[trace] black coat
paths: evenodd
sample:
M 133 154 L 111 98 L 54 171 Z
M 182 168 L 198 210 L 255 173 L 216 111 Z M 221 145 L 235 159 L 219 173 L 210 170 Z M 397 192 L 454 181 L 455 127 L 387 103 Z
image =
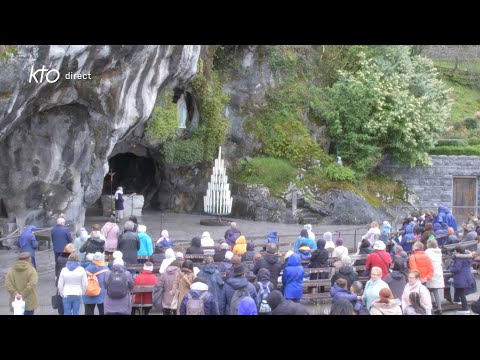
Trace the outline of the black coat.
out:
M 316 249 L 312 254 L 310 261 L 309 268 L 324 268 L 329 266 L 328 263 L 329 253 L 327 250 L 323 249 L 322 250 Z
M 352 266 L 342 266 L 333 276 L 332 275 L 331 282 L 332 287 L 335 283 L 337 279 L 342 278 L 346 280 L 347 280 L 347 284 L 348 288 L 348 290 L 353 283 L 353 282 L 358 280 L 358 275 Z
M 253 271 L 254 275 L 258 274 L 259 270 L 262 268 L 269 270 L 270 274 L 270 280 L 275 290 L 277 288 L 278 278 L 280 273 L 283 268 L 284 264 L 282 260 L 279 256 L 267 253 L 262 257 L 262 258 L 255 263 Z
M 93 254 L 97 252 L 103 253 L 105 249 L 105 240 L 104 240 L 97 238 L 89 238 L 83 245 L 79 250 L 80 253 L 84 253 L 88 254 L 92 253 Z
M 121 251 L 123 254 L 123 259 L 126 264 L 137 264 L 137 253 L 140 247 L 140 242 L 137 233 L 131 231 L 127 231 L 120 235 L 118 242 L 117 250 Z
M 155 264 L 161 264 L 162 262 L 165 258 L 165 253 L 163 252 L 158 252 L 160 253 L 155 253 L 151 255 L 149 261 Z
M 272 310 L 272 315 L 309 315 L 307 310 L 304 306 L 299 303 L 296 303 L 290 300 L 285 300 L 282 294 L 277 290 L 270 292 L 267 298 L 267 301 Z
M 225 255 L 228 250 L 224 249 L 217 249 L 219 250 L 215 250 L 215 253 L 213 257 L 214 261 L 214 262 L 219 263 L 223 262 L 225 259 Z
M 58 286 L 58 278 L 62 269 L 65 267 L 69 257 L 70 253 L 62 252 L 57 258 L 57 260 L 55 268 L 56 282 L 56 286 Z

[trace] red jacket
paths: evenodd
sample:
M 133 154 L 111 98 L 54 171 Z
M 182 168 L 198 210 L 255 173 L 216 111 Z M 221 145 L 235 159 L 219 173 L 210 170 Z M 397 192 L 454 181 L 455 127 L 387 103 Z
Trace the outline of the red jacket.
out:
M 420 274 L 420 282 L 424 283 L 429 280 L 433 277 L 433 265 L 431 260 L 427 254 L 423 251 L 416 250 L 409 258 L 409 266 L 410 270 L 417 270 Z
M 151 286 L 155 285 L 158 279 L 157 278 L 151 271 L 149 271 L 144 270 L 135 278 L 134 285 L 142 285 Z M 136 293 L 134 299 L 134 303 L 137 304 L 151 304 L 152 302 L 152 293 Z M 143 297 L 143 302 L 142 299 L 142 295 Z
M 373 267 L 377 267 L 381 268 L 382 272 L 382 281 L 386 278 L 389 273 L 389 267 L 392 261 L 390 254 L 383 250 L 376 250 L 368 255 L 366 262 L 366 269 L 370 271 Z

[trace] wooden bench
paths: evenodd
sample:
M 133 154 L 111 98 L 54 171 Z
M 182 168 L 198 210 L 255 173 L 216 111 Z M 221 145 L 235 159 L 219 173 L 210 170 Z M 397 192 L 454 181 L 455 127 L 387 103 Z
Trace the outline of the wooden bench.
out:
M 144 264 L 127 264 L 127 270 L 134 270 L 138 272 L 140 272 L 142 269 L 143 271 Z M 162 265 L 158 264 L 154 264 L 153 267 L 153 273 L 159 273 L 160 267 Z
M 460 242 L 454 244 L 444 245 L 440 248 L 443 249 L 444 249 L 448 251 L 454 251 L 457 246 L 460 246 L 465 249 L 472 250 L 476 250 L 478 242 L 477 240 L 472 240 L 468 241 Z
M 150 303 L 143 304 L 143 298 L 144 294 L 153 292 L 154 286 L 138 285 L 136 287 L 135 285 L 131 292 L 132 298 L 132 307 L 137 308 L 152 307 L 153 305 L 154 304 Z M 133 301 L 135 294 L 141 294 L 141 300 L 142 304 L 135 304 Z

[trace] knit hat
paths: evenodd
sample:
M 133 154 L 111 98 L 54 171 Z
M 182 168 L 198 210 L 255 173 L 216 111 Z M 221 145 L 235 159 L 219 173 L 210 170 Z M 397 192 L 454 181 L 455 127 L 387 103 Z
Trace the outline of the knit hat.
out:
M 340 238 L 339 237 L 336 241 L 336 246 L 342 246 L 343 244 L 343 240 Z
M 113 265 L 124 265 L 124 263 L 123 259 L 119 258 L 118 258 L 113 261 Z
M 240 264 L 234 267 L 234 274 L 233 272 L 234 277 L 242 275 L 246 273 L 246 271 L 243 265 Z
M 176 259 L 182 259 L 184 258 L 184 254 L 181 252 L 176 252 L 175 255 Z
M 145 233 L 147 228 L 146 227 L 145 225 L 138 225 L 137 228 L 137 232 L 141 233 Z
M 23 253 L 19 253 L 18 258 L 18 260 L 25 260 L 31 257 L 31 254 L 28 252 L 21 252 Z
M 230 248 L 228 244 L 228 243 L 225 242 L 220 245 L 220 249 L 229 250 Z
M 234 252 L 228 251 L 225 254 L 225 260 L 229 260 L 230 261 L 233 257 L 234 254 L 232 253 Z
M 95 252 L 97 253 L 94 253 L 93 257 L 93 261 L 104 261 L 104 254 L 99 252 Z
M 153 263 L 151 262 L 146 262 L 145 264 L 144 262 L 143 270 L 148 271 L 154 272 L 153 271 Z
M 386 248 L 386 246 L 384 242 L 382 241 L 376 241 L 373 246 L 374 250 L 385 250 Z
M 117 250 L 118 251 L 114 251 L 112 255 L 113 259 L 123 259 L 123 254 L 122 252 Z

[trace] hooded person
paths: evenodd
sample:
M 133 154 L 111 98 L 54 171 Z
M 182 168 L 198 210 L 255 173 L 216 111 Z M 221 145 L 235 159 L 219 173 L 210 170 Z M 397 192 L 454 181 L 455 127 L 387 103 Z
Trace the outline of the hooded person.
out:
M 246 238 L 242 235 L 238 237 L 235 242 L 235 245 L 232 251 L 234 254 L 243 255 L 247 250 L 247 243 Z
M 282 278 L 282 282 L 284 289 L 284 295 L 286 299 L 290 299 L 298 302 L 302 297 L 303 290 L 302 283 L 304 273 L 299 254 L 294 253 L 288 258 L 287 265 L 283 272 Z
M 267 302 L 272 310 L 271 315 L 309 315 L 307 309 L 303 305 L 294 302 L 290 300 L 286 300 L 282 294 L 279 290 L 274 290 L 267 296 Z
M 191 242 L 191 246 L 187 248 L 186 253 L 187 254 L 192 254 L 203 255 L 204 251 L 201 246 L 201 238 L 197 236 L 196 236 L 192 238 Z M 203 259 L 193 259 L 191 260 L 195 263 L 199 263 L 203 262 Z
M 219 315 L 218 303 L 215 298 L 209 290 L 206 279 L 197 277 L 193 282 L 188 293 L 184 296 L 182 302 L 181 300 L 179 315 Z M 191 300 L 202 300 L 203 304 L 204 314 L 189 314 L 188 311 L 189 311 L 188 302 Z
M 447 224 L 449 228 L 450 227 L 452 227 L 456 232 L 458 229 L 458 227 L 457 222 L 455 218 L 448 207 L 444 206 L 445 217 L 443 222 Z
M 433 223 L 436 224 L 445 223 L 446 215 L 446 207 L 442 205 L 441 205 L 438 207 L 437 214 L 434 219 Z
M 101 229 L 101 232 L 105 238 L 105 248 L 107 252 L 112 252 L 116 250 L 118 245 L 118 238 L 121 232 L 119 226 L 117 225 L 115 217 L 112 215 L 109 219 Z
M 312 255 L 310 247 L 307 244 L 303 243 L 302 243 L 297 252 L 297 253 L 300 257 L 302 266 L 305 268 L 307 268 L 310 262 L 311 257 Z
M 105 250 L 105 240 L 100 237 L 101 234 L 99 230 L 99 225 L 95 224 L 89 238 L 83 245 L 79 250 L 80 253 L 86 253 L 86 254 L 99 252 L 103 253 Z
M 134 231 L 135 224 L 129 220 L 125 222 L 124 229 L 124 233 L 121 234 L 118 241 L 118 250 L 123 253 L 123 260 L 128 264 L 137 264 L 137 253 L 140 248 L 140 240 L 137 232 Z M 135 270 L 131 270 L 133 276 L 135 274 Z
M 358 275 L 354 268 L 351 266 L 352 262 L 350 257 L 349 256 L 345 256 L 341 258 L 341 267 L 337 270 L 333 276 L 332 275 L 331 282 L 331 283 L 333 287 L 337 279 L 342 278 L 346 280 L 347 282 L 347 289 L 348 289 L 352 286 L 353 282 L 357 281 L 358 279 Z
M 77 249 L 81 249 L 83 246 L 87 241 L 89 237 L 89 235 L 86 229 L 82 227 L 83 228 L 80 228 L 75 239 L 73 243 L 76 250 Z M 78 258 L 82 265 L 85 261 L 86 253 L 80 253 L 80 252 L 77 254 Z
M 407 278 L 408 276 L 406 272 L 405 262 L 399 258 L 395 258 L 393 262 L 393 267 L 391 272 L 387 276 L 384 281 L 388 284 L 393 294 L 393 297 L 397 299 L 401 299 L 405 286 L 407 282 Z
M 267 238 L 266 242 L 267 244 L 270 243 L 278 244 L 279 240 L 277 231 L 273 230 L 267 234 Z
M 242 256 L 242 262 L 249 262 L 254 260 L 255 250 L 255 245 L 253 242 L 249 242 L 247 245 L 247 250 Z
M 170 266 L 172 262 L 176 259 L 175 256 L 175 254 L 172 248 L 167 248 L 165 252 L 165 258 L 162 262 L 160 268 L 159 273 L 162 274 L 164 273 L 168 266 Z
M 211 237 L 209 232 L 207 231 L 206 231 L 202 233 L 201 243 L 201 247 L 203 248 L 208 247 L 213 247 L 208 249 L 203 249 L 203 254 L 213 256 L 215 253 L 215 249 L 213 248 L 215 245 L 214 241 Z
M 31 256 L 29 252 L 19 253 L 17 262 L 11 268 L 6 275 L 5 280 L 5 287 L 10 295 L 10 304 L 17 298 L 21 298 L 25 303 L 25 310 L 24 315 L 33 315 L 35 310 L 39 305 L 39 300 L 37 288 L 38 282 L 38 275 L 30 260 Z M 9 310 L 13 311 L 12 306 Z
M 17 240 L 17 244 L 19 253 L 27 252 L 30 253 L 32 265 L 36 270 L 35 251 L 38 247 L 38 242 L 34 233 L 33 232 L 38 229 L 32 225 L 26 227 Z
M 84 295 L 82 299 L 84 304 L 85 310 L 85 315 L 94 315 L 95 307 L 98 307 L 98 311 L 100 315 L 104 315 L 104 301 L 106 293 L 105 278 L 109 270 L 109 268 L 104 263 L 105 258 L 103 254 L 98 252 L 94 254 L 88 254 L 85 259 L 92 258 L 92 262 L 85 267 L 85 270 L 88 277 L 91 274 L 97 274 L 96 276 L 101 289 L 100 293 L 96 296 L 90 296 Z M 117 258 L 121 258 L 122 255 L 121 252 L 114 252 L 114 256 L 117 256 Z
M 153 253 L 153 246 L 151 237 L 146 233 L 147 227 L 141 224 L 137 226 L 138 236 L 140 243 L 140 247 L 137 252 L 137 256 L 151 256 Z
M 224 261 L 226 252 L 230 250 L 230 246 L 225 242 L 224 242 L 220 244 L 219 249 L 220 250 L 216 250 L 214 256 L 213 255 L 214 262 L 218 262 L 217 263 Z
M 266 252 L 264 256 L 254 263 L 253 272 L 257 276 L 261 268 L 262 269 L 267 269 L 270 274 L 270 280 L 275 290 L 277 287 L 279 274 L 283 268 L 284 263 L 282 259 L 276 254 L 277 250 L 277 245 L 272 243 L 266 245 Z
M 389 236 L 392 231 L 392 228 L 389 222 L 388 221 L 384 221 L 382 224 L 382 226 L 380 228 L 380 235 L 379 240 L 383 241 L 386 245 L 389 240 L 390 238 L 390 236 Z
M 304 227 L 304 229 L 306 229 L 308 233 L 308 238 L 312 240 L 313 241 L 315 241 L 315 235 L 312 231 L 312 225 L 310 224 L 305 224 Z
M 323 239 L 324 239 L 326 243 L 325 245 L 325 249 L 330 252 L 334 251 L 335 245 L 332 239 L 333 237 L 332 233 L 330 232 L 325 232 L 323 235 Z
M 162 230 L 161 235 L 161 237 L 157 240 L 157 244 L 160 243 L 166 248 L 170 248 L 174 246 L 173 240 L 170 240 L 169 236 L 169 232 L 166 230 Z
M 218 270 L 222 276 L 223 280 L 225 280 L 228 276 L 229 271 L 232 270 L 233 266 L 231 262 L 232 259 L 234 255 L 231 251 L 227 251 L 225 254 L 225 258 L 224 259 L 218 266 Z
M 413 231 L 414 231 L 415 224 L 412 221 L 405 226 L 405 233 L 406 234 L 402 235 L 402 239 L 400 243 L 398 244 L 402 246 L 402 247 L 405 252 L 411 252 L 413 244 L 416 240 L 415 240 Z
M 224 282 L 219 271 L 217 269 L 211 257 L 207 257 L 205 260 L 205 264 L 204 266 L 197 275 L 197 277 L 205 278 L 208 286 L 209 291 L 215 298 L 215 302 L 219 303 L 223 296 L 223 292 Z
M 69 257 L 65 267 L 61 271 L 58 282 L 58 289 L 63 301 L 64 315 L 79 315 L 81 300 L 86 291 L 87 285 L 87 277 L 85 269 L 81 267 L 76 254 L 72 253 Z
M 244 297 L 240 302 L 238 310 L 238 315 L 258 315 L 257 308 L 255 301 L 250 297 Z
M 118 187 L 116 191 L 114 196 L 115 200 L 115 211 L 116 221 L 118 222 L 123 219 L 124 215 L 124 204 L 123 191 L 123 187 Z
M 236 222 L 231 222 L 230 224 L 230 228 L 226 231 L 224 237 L 227 243 L 233 248 L 237 239 L 241 234 L 241 233 L 237 226 Z
M 162 244 L 156 244 L 155 246 L 154 253 L 150 256 L 149 261 L 155 264 L 161 264 L 165 258 L 165 249 Z

